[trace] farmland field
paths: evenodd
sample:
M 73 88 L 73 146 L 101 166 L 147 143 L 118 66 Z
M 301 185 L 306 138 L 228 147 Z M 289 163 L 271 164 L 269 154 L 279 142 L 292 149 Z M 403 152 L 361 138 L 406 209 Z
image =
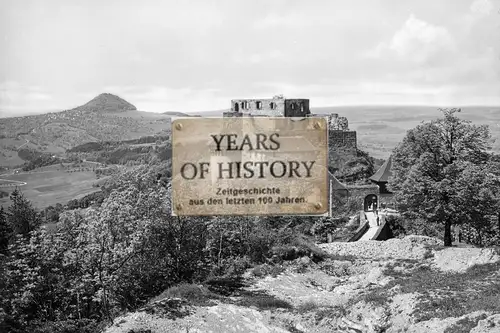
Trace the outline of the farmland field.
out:
M 59 203 L 64 204 L 71 200 L 99 190 L 91 185 L 97 181 L 94 173 L 90 171 L 76 172 L 69 173 L 62 170 L 50 170 L 48 171 L 34 172 L 0 176 L 4 180 L 10 180 L 26 182 L 28 184 L 19 187 L 27 199 L 31 201 L 35 207 L 42 208 Z M 0 205 L 5 208 L 10 205 L 10 201 L 8 197 L 0 198 Z M 4 191 L 12 192 L 13 188 L 1 189 Z

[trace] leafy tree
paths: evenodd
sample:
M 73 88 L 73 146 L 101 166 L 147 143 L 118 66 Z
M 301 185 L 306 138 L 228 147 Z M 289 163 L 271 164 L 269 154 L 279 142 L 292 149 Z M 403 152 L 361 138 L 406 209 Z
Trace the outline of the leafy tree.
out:
M 389 189 L 394 192 L 401 211 L 408 217 L 416 219 L 421 218 L 431 223 L 443 224 L 444 228 L 444 246 L 451 246 L 452 242 L 451 233 L 451 226 L 462 222 L 469 217 L 464 205 L 462 188 L 465 184 L 473 187 L 478 185 L 470 183 L 466 178 L 463 182 L 457 182 L 466 168 L 484 168 L 488 158 L 487 150 L 489 146 L 490 134 L 487 126 L 478 126 L 457 117 L 456 113 L 461 109 L 442 109 L 444 117 L 422 124 L 407 132 L 406 136 L 393 152 L 392 177 L 389 182 Z
M 35 229 L 41 224 L 41 219 L 38 213 L 32 205 L 32 203 L 24 197 L 23 193 L 17 188 L 11 193 L 10 198 L 12 202 L 8 209 L 8 216 L 7 220 L 15 235 L 16 234 L 20 234 L 24 236 L 28 236 L 29 232 Z
M 458 190 L 458 201 L 464 212 L 464 221 L 476 231 L 477 237 L 477 245 L 484 246 L 484 235 L 493 233 L 493 226 L 491 216 L 496 215 L 499 209 L 498 207 L 500 200 L 497 191 L 500 187 L 500 177 L 494 173 L 498 166 L 492 164 L 478 165 L 467 163 L 456 182 Z

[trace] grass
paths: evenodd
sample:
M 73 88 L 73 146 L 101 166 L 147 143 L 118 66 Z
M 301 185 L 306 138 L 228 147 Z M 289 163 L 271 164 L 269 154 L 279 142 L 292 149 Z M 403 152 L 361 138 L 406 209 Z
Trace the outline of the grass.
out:
M 445 333 L 468 333 L 474 328 L 477 326 L 479 321 L 486 318 L 487 316 L 483 314 L 483 315 L 473 318 L 465 318 L 461 319 L 451 326 L 446 328 L 444 332 Z
M 225 300 L 225 302 L 245 307 L 255 307 L 261 310 L 271 310 L 280 308 L 285 309 L 293 309 L 293 306 L 288 302 L 277 298 L 262 291 L 250 291 L 242 289 L 245 285 L 241 279 L 214 279 L 205 282 L 207 287 L 193 284 L 180 284 L 169 288 L 159 295 L 151 299 L 149 303 L 171 298 L 177 298 L 185 300 L 191 305 L 198 306 L 210 306 L 215 305 L 214 300 Z M 236 300 L 226 298 L 229 296 L 237 296 Z
M 245 307 L 255 307 L 261 310 L 285 309 L 293 309 L 293 306 L 289 302 L 279 299 L 272 295 L 266 294 L 265 292 L 257 291 L 244 291 L 240 300 L 236 301 L 237 305 Z
M 256 277 L 263 277 L 269 275 L 273 277 L 277 277 L 278 275 L 282 273 L 286 270 L 284 266 L 278 265 L 271 265 L 263 264 L 261 265 L 255 266 L 252 270 L 252 275 Z
M 277 256 L 281 260 L 287 261 L 292 260 L 306 256 L 316 263 L 320 262 L 328 258 L 329 254 L 320 248 L 311 240 L 304 236 L 297 236 L 292 239 L 289 244 L 278 246 L 273 247 L 272 251 L 273 255 Z
M 401 271 L 395 270 L 393 265 L 387 268 L 383 274 L 396 278 L 384 287 L 377 288 L 361 297 L 364 301 L 382 305 L 388 303 L 391 296 L 388 290 L 397 285 L 400 285 L 399 293 L 420 293 L 419 301 L 415 308 L 414 315 L 417 322 L 435 318 L 460 317 L 471 312 L 480 311 L 500 312 L 500 280 L 497 273 L 500 269 L 500 263 L 493 264 L 477 265 L 472 267 L 464 273 L 445 273 L 438 271 L 433 271 L 429 266 L 421 265 L 411 269 L 405 269 Z
M 169 288 L 159 295 L 154 298 L 150 301 L 150 303 L 169 298 L 179 298 L 188 301 L 191 305 L 198 306 L 207 306 L 214 305 L 212 300 L 220 298 L 219 296 L 215 294 L 205 287 L 192 284 L 181 284 Z
M 435 252 L 444 250 L 451 247 L 445 247 L 445 246 L 441 244 L 435 245 L 425 244 L 424 247 L 426 250 L 431 251 L 435 251 Z
M 317 310 L 319 307 L 317 303 L 313 301 L 308 301 L 308 302 L 301 304 L 297 309 L 298 312 L 301 313 L 311 312 Z
M 381 290 L 379 289 L 374 292 L 369 293 L 363 296 L 362 299 L 365 303 L 373 304 L 379 306 L 383 306 L 389 302 L 390 301 L 385 290 Z
M 352 255 L 345 255 L 329 254 L 328 257 L 328 259 L 336 261 L 346 261 L 353 262 L 357 260 L 358 259 L 356 256 Z
M 229 296 L 233 296 L 238 294 L 246 284 L 241 276 L 237 276 L 235 277 L 214 277 L 207 279 L 204 283 L 209 290 L 213 293 L 219 295 L 228 297 Z
M 332 318 L 346 316 L 347 312 L 346 308 L 342 306 L 336 306 L 332 307 L 327 307 L 319 309 L 315 314 L 315 320 L 316 324 L 319 324 L 323 319 L 328 318 Z
M 93 192 L 100 189 L 93 188 L 92 185 L 96 180 L 95 175 L 92 171 L 68 173 L 61 170 L 50 170 L 50 171 L 27 173 L 3 176 L 4 179 L 27 182 L 28 183 L 20 188 L 26 198 L 32 202 L 35 207 L 42 208 L 59 203 L 64 204 L 70 200 Z M 8 197 L 0 198 L 0 205 L 5 208 L 10 205 L 10 200 Z

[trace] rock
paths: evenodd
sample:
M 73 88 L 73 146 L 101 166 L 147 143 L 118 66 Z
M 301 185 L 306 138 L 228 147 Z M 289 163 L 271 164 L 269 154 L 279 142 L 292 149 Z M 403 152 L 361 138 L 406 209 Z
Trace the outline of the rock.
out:
M 494 263 L 500 261 L 500 257 L 493 249 L 485 248 L 456 248 L 452 247 L 434 252 L 434 266 L 443 271 L 465 272 L 466 270 L 475 265 L 482 265 L 490 263 Z
M 389 320 L 390 316 L 390 312 L 388 310 L 385 306 L 375 306 L 374 304 L 363 302 L 359 302 L 352 307 L 350 315 L 351 318 L 357 318 L 359 324 L 365 329 L 361 332 L 374 333 L 385 332 L 389 326 L 390 322 Z M 352 328 L 357 329 L 361 329 L 360 327 L 350 326 Z
M 192 333 L 197 332 L 231 332 L 254 333 L 288 333 L 288 331 L 270 323 L 270 314 L 243 307 L 227 304 L 220 304 L 212 307 L 196 307 L 195 311 L 187 317 L 174 319 L 166 318 L 162 316 L 154 315 L 143 312 L 138 312 L 119 318 L 122 319 L 126 318 L 127 322 L 121 327 L 111 326 L 104 331 L 107 333 L 127 333 L 131 331 L 138 332 L 144 332 L 149 330 L 152 333 L 161 333 L 165 332 L 180 333 L 188 332 Z
M 457 318 L 451 317 L 442 319 L 438 318 L 434 318 L 429 320 L 410 325 L 406 331 L 406 333 L 445 333 L 451 330 L 456 329 L 457 326 L 460 326 L 460 321 L 465 320 L 473 320 L 485 315 L 485 311 L 477 311 Z M 489 332 L 488 333 L 492 332 L 499 333 L 500 331 L 499 330 L 495 331 L 485 331 L 481 333 Z
M 500 314 L 495 314 L 490 316 L 485 319 L 479 321 L 477 326 L 470 331 L 470 333 L 500 333 Z
M 150 303 L 137 310 L 137 312 L 145 312 L 151 314 L 160 314 L 171 319 L 183 317 L 191 314 L 192 307 L 190 307 L 187 301 L 179 298 L 166 298 L 164 299 L 158 300 Z
M 318 246 L 329 254 L 343 256 L 354 256 L 359 258 L 380 259 L 408 259 L 421 260 L 426 259 L 428 252 L 426 246 L 434 244 L 435 245 L 439 241 L 431 237 L 417 236 L 409 236 L 402 239 L 390 239 L 386 241 L 370 241 L 348 242 L 339 242 L 333 243 L 321 244 Z
M 442 245 L 442 241 L 436 238 L 426 236 L 416 235 L 409 235 L 405 237 L 404 236 L 403 240 L 418 244 L 435 246 L 438 245 Z
M 309 257 L 303 256 L 305 257 L 302 257 L 298 259 L 297 260 L 299 265 L 309 266 L 311 263 L 312 262 L 310 257 Z

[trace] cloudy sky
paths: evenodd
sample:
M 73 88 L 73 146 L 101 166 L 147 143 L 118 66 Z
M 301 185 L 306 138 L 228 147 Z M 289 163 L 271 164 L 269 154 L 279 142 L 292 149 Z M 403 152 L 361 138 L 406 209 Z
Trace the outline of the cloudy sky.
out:
M 145 111 L 197 111 L 229 108 L 231 98 L 268 97 L 281 93 L 290 97 L 310 98 L 312 106 L 383 104 L 418 104 L 448 106 L 481 105 L 500 105 L 500 0 L 246 0 L 145 0 L 141 1 L 123 0 L 1 0 L 0 8 L 0 115 L 17 115 L 70 108 L 84 103 L 99 93 L 108 92 L 117 94 Z

